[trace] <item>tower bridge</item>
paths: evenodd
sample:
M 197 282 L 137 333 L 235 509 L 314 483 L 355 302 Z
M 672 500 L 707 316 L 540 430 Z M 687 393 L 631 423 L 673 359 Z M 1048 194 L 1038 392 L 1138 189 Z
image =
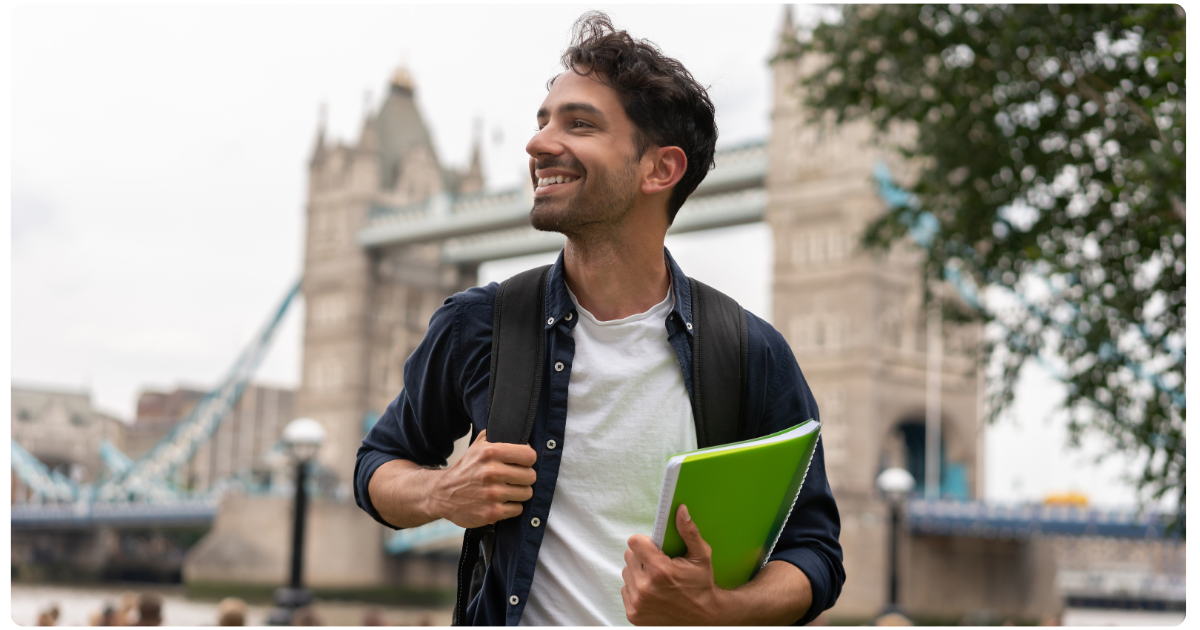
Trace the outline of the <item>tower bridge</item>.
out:
M 190 553 L 182 574 L 190 582 L 284 583 L 289 533 L 286 500 L 232 492 L 194 505 L 164 499 L 158 482 L 207 440 L 240 393 L 296 290 L 306 297 L 302 373 L 295 414 L 320 421 L 329 436 L 317 458 L 335 488 L 312 506 L 305 581 L 318 588 L 359 588 L 412 579 L 411 565 L 426 562 L 425 577 L 452 587 L 453 573 L 434 569 L 421 550 L 454 560 L 461 530 L 445 522 L 396 533 L 375 523 L 349 500 L 356 451 L 366 430 L 401 389 L 403 363 L 422 338 L 429 318 L 446 296 L 475 285 L 482 262 L 560 249 L 563 236 L 534 230 L 527 222 L 533 194 L 528 186 L 485 193 L 477 146 L 466 169 L 449 168 L 440 162 L 413 97 L 416 88 L 406 72 L 398 71 L 379 110 L 368 113 L 354 142 L 332 141 L 318 128 L 309 165 L 303 278 L 224 381 L 167 440 L 94 489 L 85 499 L 115 502 L 153 498 L 161 508 L 30 508 L 14 509 L 13 527 L 63 527 L 142 518 L 166 522 L 194 507 L 191 518 L 211 520 L 211 532 Z M 805 118 L 794 84 L 813 59 L 775 62 L 773 129 L 767 139 L 718 150 L 714 168 L 680 211 L 670 233 L 676 234 L 753 223 L 769 225 L 774 243 L 772 320 L 792 348 L 819 404 L 828 477 L 840 507 L 847 583 L 834 614 L 848 619 L 872 616 L 885 601 L 886 507 L 873 486 L 883 467 L 905 466 L 922 479 L 928 362 L 919 247 L 899 247 L 884 256 L 861 251 L 857 238 L 865 225 L 890 207 L 874 176 L 881 163 L 905 182 L 909 165 L 876 142 L 870 125 L 857 123 L 823 131 Z M 1015 510 L 978 503 L 983 452 L 976 367 L 970 353 L 980 341 L 977 327 L 947 325 L 942 333 L 946 356 L 941 366 L 941 501 L 910 503 L 912 518 L 901 548 L 902 602 L 911 612 L 948 618 L 984 606 L 1008 615 L 1037 617 L 1061 603 L 1052 586 L 1057 565 L 1074 557 L 1050 536 L 1102 536 L 1129 541 L 1131 557 L 1154 555 L 1163 543 L 1161 523 L 1152 515 Z M 80 488 L 45 471 L 44 490 L 69 502 L 80 502 Z M 466 448 L 460 439 L 451 462 Z M 976 579 L 984 564 L 990 577 Z

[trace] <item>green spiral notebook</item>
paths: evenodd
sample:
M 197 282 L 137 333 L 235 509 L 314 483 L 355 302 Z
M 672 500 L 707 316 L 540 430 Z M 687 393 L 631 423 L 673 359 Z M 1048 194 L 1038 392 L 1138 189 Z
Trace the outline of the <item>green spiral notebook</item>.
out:
M 764 566 L 796 501 L 815 450 L 821 423 L 811 419 L 794 427 L 765 437 L 678 454 L 668 460 L 652 539 L 670 558 L 686 554 L 686 546 L 676 529 L 675 518 L 679 504 L 685 504 L 701 535 L 711 547 L 715 582 L 722 588 L 731 589 L 746 583 Z

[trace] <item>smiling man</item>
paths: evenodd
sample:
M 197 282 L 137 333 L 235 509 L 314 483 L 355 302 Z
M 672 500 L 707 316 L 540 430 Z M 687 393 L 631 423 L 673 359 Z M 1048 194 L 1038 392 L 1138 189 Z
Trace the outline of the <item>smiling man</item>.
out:
M 576 23 L 574 39 L 537 115 L 538 129 L 527 146 L 535 198 L 529 219 L 536 229 L 564 233 L 568 243 L 545 277 L 545 375 L 528 444 L 489 443 L 486 435 L 496 283 L 449 297 L 432 318 L 424 340 L 405 364 L 405 387 L 365 439 L 356 466 L 356 498 L 363 510 L 390 527 L 415 527 L 442 517 L 466 528 L 488 528 L 479 569 L 456 614 L 457 622 L 476 625 L 759 624 L 807 623 L 835 603 L 844 581 L 837 509 L 825 475 L 822 446 L 818 445 L 803 489 L 766 566 L 747 585 L 729 591 L 714 585 L 709 547 L 682 505 L 677 517 L 688 555 L 669 559 L 649 540 L 667 457 L 698 447 L 693 410 L 691 285 L 664 247 L 665 235 L 677 212 L 711 167 L 717 135 L 713 106 L 705 90 L 681 64 L 650 43 L 614 29 L 604 14 L 588 12 Z M 769 324 L 747 312 L 747 369 L 738 440 L 760 437 L 819 416 L 815 401 L 786 342 Z M 470 431 L 477 435 L 456 465 L 444 469 L 456 439 Z

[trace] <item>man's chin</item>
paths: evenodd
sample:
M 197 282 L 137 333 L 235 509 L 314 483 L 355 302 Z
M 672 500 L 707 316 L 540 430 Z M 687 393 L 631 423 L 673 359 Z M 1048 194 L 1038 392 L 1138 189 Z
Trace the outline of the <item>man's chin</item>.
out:
M 565 233 L 567 225 L 567 209 L 564 204 L 552 202 L 548 200 L 536 200 L 530 212 L 530 223 L 534 229 L 541 231 Z

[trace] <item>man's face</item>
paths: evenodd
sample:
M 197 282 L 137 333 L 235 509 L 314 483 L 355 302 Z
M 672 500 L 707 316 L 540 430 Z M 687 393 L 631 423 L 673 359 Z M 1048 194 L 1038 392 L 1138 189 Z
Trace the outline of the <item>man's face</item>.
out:
M 557 78 L 537 114 L 538 130 L 526 147 L 530 160 L 530 174 L 535 191 L 530 223 L 538 230 L 560 232 L 570 236 L 579 236 L 618 222 L 631 211 L 637 190 L 639 161 L 634 141 L 635 126 L 625 113 L 617 93 L 594 78 L 568 70 Z

